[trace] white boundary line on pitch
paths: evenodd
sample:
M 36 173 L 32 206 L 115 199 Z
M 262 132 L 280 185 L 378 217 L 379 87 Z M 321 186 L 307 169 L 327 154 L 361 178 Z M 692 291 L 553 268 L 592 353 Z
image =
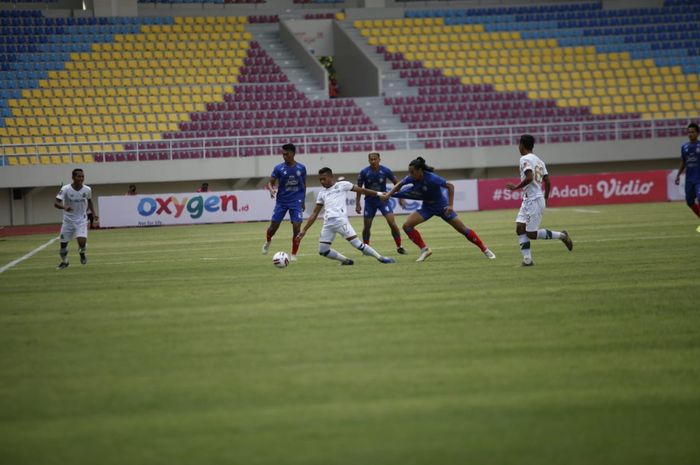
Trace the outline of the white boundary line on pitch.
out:
M 598 210 L 582 209 L 574 209 L 575 212 L 584 213 L 602 213 Z
M 256 256 L 264 258 L 259 252 L 256 245 L 255 251 L 245 255 L 217 256 L 218 257 L 203 256 L 187 258 L 176 258 L 158 259 L 158 261 L 170 263 L 203 261 L 207 262 L 239 260 Z M 574 244 L 589 244 L 622 241 L 626 241 L 632 239 L 639 241 L 651 241 L 658 240 L 657 236 L 643 237 L 639 237 L 632 235 L 624 235 L 624 236 L 581 239 L 577 240 L 574 235 Z M 121 260 L 99 261 L 93 258 L 92 264 L 98 263 L 101 265 L 113 266 L 146 263 L 152 263 L 157 259 L 147 260 Z M 49 245 L 57 239 L 56 238 L 41 246 L 23 257 L 0 269 L 0 273 L 6 270 L 10 265 L 14 265 L 36 253 Z M 489 245 L 497 247 L 508 247 L 518 249 L 517 240 L 514 235 L 514 240 L 506 242 L 497 242 L 489 243 Z M 441 250 L 460 250 L 468 246 L 464 244 L 457 246 L 433 247 L 432 251 Z M 663 237 L 666 239 L 685 238 L 697 236 L 697 233 L 685 234 L 670 235 Z M 301 257 L 308 257 L 317 256 L 317 254 L 312 252 L 297 254 Z M 26 267 L 25 269 L 42 269 L 46 266 L 35 265 Z M 417 256 L 418 250 L 414 254 L 410 253 L 405 257 L 413 255 Z M 557 242 L 557 239 L 550 242 Z
M 49 246 L 59 239 L 58 235 L 44 244 L 38 247 L 21 257 L 7 264 L 0 269 L 0 274 L 4 272 L 25 260 L 31 257 Z

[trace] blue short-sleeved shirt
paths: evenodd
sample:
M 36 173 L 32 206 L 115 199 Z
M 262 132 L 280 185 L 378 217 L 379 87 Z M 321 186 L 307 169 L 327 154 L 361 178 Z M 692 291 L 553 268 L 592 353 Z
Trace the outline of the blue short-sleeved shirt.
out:
M 271 177 L 276 179 L 278 184 L 278 189 L 276 199 L 278 205 L 287 207 L 291 207 L 303 204 L 304 200 L 306 185 L 306 178 L 307 174 L 305 166 L 299 163 L 289 166 L 285 163 L 279 163 L 272 171 Z
M 396 183 L 396 178 L 391 169 L 380 165 L 378 170 L 374 171 L 370 165 L 362 169 L 358 177 L 357 185 L 363 187 L 380 192 L 387 192 L 387 185 L 386 187 L 387 180 Z
M 409 189 L 417 194 L 415 195 L 422 199 L 424 203 L 430 204 L 434 206 L 447 206 L 447 199 L 443 191 L 447 186 L 447 181 L 443 178 L 431 172 L 425 171 L 422 181 L 415 181 L 410 175 L 406 177 L 401 181 L 404 185 L 409 184 L 414 185 Z
M 681 157 L 685 165 L 686 182 L 696 183 L 700 183 L 700 143 L 696 142 L 694 143 L 688 142 L 682 146 L 681 153 Z

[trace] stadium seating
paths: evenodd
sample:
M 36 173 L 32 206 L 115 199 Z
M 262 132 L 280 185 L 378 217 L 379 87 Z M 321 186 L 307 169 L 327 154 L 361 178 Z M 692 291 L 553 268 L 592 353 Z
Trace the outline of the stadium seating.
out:
M 351 99 L 311 100 L 293 86 L 246 29 L 246 23 L 278 22 L 278 16 L 220 17 L 44 18 L 40 11 L 9 10 L 0 12 L 0 133 L 7 164 L 32 164 L 260 155 L 274 153 L 286 134 L 309 134 L 303 145 L 308 152 L 386 150 L 394 148 L 383 135 L 364 134 L 378 129 Z M 418 95 L 385 98 L 384 102 L 408 129 L 415 129 L 427 148 L 509 144 L 520 131 L 540 132 L 542 142 L 575 142 L 679 135 L 688 119 L 700 115 L 700 101 L 688 97 L 698 86 L 700 69 L 698 64 L 700 4 L 684 0 L 671 0 L 664 7 L 603 10 L 599 2 L 508 7 L 406 10 L 405 18 L 355 21 L 354 26 Z M 343 18 L 342 13 L 311 13 L 309 19 Z
M 96 161 L 133 161 L 265 155 L 277 154 L 282 144 L 289 141 L 289 134 L 309 134 L 307 140 L 299 141 L 298 153 L 318 153 L 332 151 L 355 151 L 390 150 L 395 147 L 382 135 L 376 136 L 374 141 L 366 132 L 379 130 L 352 99 L 311 100 L 291 84 L 272 59 L 256 42 L 252 41 L 239 71 L 238 84 L 223 96 L 223 101 L 212 100 L 206 104 L 206 111 L 190 112 L 188 121 L 180 121 L 176 130 L 163 133 L 163 141 L 126 144 L 121 151 L 97 153 Z
M 121 161 L 255 155 L 276 153 L 285 133 L 313 133 L 299 152 L 352 151 L 394 148 L 383 136 L 367 136 L 364 132 L 378 129 L 351 99 L 310 100 L 287 81 L 287 77 L 245 29 L 245 22 L 275 22 L 278 16 L 234 17 L 55 19 L 34 16 L 3 18 L 3 37 L 23 37 L 23 42 L 36 43 L 38 47 L 20 48 L 8 43 L 0 58 L 6 69 L 0 77 L 5 117 L 0 123 L 0 135 L 13 146 L 2 147 L 9 165 L 102 161 Z M 187 58 L 182 58 L 183 50 L 188 50 Z
M 623 137 L 652 137 L 652 123 L 646 122 L 639 127 L 610 124 L 615 120 L 671 120 L 671 124 L 682 126 L 682 120 L 700 115 L 700 101 L 687 97 L 698 85 L 700 71 L 689 57 L 696 55 L 700 39 L 696 26 L 700 17 L 700 4 L 621 10 L 602 10 L 599 2 L 496 8 L 406 11 L 406 18 L 356 21 L 355 25 L 409 85 L 418 88 L 419 97 L 388 98 L 385 103 L 411 128 L 446 128 L 458 126 L 473 126 L 472 135 L 484 136 L 480 127 L 489 127 L 493 143 L 511 143 L 513 138 L 507 135 L 529 124 L 550 124 L 548 142 L 617 139 L 611 128 L 623 129 Z M 584 123 L 586 135 L 582 135 L 578 124 L 574 133 L 572 123 Z M 665 130 L 654 135 L 677 134 Z
M 4 154 L 9 156 L 9 164 L 67 162 L 72 160 L 91 161 L 91 153 L 122 150 L 119 141 L 160 139 L 163 132 L 176 129 L 179 122 L 186 119 L 189 113 L 206 108 L 206 103 L 223 100 L 223 94 L 232 90 L 248 52 L 251 35 L 245 31 L 245 17 L 156 18 L 113 18 L 103 24 L 91 17 L 80 24 L 69 18 L 34 18 L 13 18 L 3 29 L 19 27 L 32 29 L 20 37 L 40 37 L 41 47 L 30 50 L 5 49 L 2 58 L 12 68 L 2 73 L 2 88 L 7 99 L 0 134 L 10 144 L 31 144 L 31 146 L 5 148 Z M 275 81 L 283 79 L 277 68 L 256 69 L 255 80 Z M 35 64 L 38 57 L 45 68 L 32 75 L 24 69 Z M 75 143 L 66 154 L 65 143 Z M 21 19 L 21 26 L 13 26 L 14 19 Z M 187 58 L 180 58 L 184 49 L 189 51 Z M 251 76 L 242 76 L 243 80 L 253 80 Z
M 309 134 L 298 142 L 298 153 L 319 153 L 331 151 L 350 151 L 390 150 L 394 148 L 381 134 L 375 141 L 366 133 L 378 129 L 352 99 L 311 100 L 289 83 L 269 83 L 235 85 L 231 93 L 224 94 L 224 102 L 211 102 L 206 105 L 208 111 L 190 113 L 188 121 L 180 122 L 178 130 L 163 133 L 164 141 L 127 144 L 122 153 L 108 153 L 98 157 L 96 161 L 122 161 L 227 157 L 277 154 L 281 145 L 289 141 L 289 134 Z M 258 50 L 258 55 L 248 58 L 245 66 L 266 66 L 272 60 L 253 44 L 252 50 Z

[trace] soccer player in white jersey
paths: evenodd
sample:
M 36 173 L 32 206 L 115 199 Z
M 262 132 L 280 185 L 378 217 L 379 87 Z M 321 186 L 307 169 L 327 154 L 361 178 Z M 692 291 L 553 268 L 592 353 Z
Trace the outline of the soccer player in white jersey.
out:
M 63 221 L 60 233 L 60 253 L 61 261 L 56 269 L 64 269 L 69 266 L 68 255 L 68 243 L 73 237 L 77 238 L 79 249 L 80 261 L 84 266 L 87 262 L 86 248 L 88 225 L 87 211 L 96 212 L 91 199 L 91 188 L 83 184 L 85 176 L 83 170 L 78 168 L 72 171 L 72 183 L 63 186 L 57 195 L 54 204 L 55 208 L 63 210 Z M 98 219 L 98 215 L 94 214 L 94 219 Z
M 507 183 L 506 188 L 512 191 L 523 189 L 523 195 L 522 204 L 516 219 L 516 234 L 518 235 L 521 252 L 523 256 L 522 266 L 534 266 L 531 255 L 530 240 L 544 239 L 542 240 L 558 239 L 562 241 L 570 252 L 573 248 L 573 243 L 569 234 L 564 229 L 560 232 L 547 229 L 538 229 L 545 209 L 551 186 L 545 163 L 536 155 L 532 151 L 534 147 L 534 136 L 525 134 L 520 137 L 519 150 L 521 156 L 519 165 L 521 182 L 519 184 Z M 541 188 L 544 182 L 544 194 Z
M 377 251 L 360 240 L 348 219 L 347 210 L 347 192 L 352 191 L 369 196 L 377 196 L 379 192 L 364 188 L 343 180 L 336 181 L 330 168 L 325 167 L 319 170 L 320 182 L 323 188 L 318 195 L 315 207 L 303 229 L 297 236 L 300 241 L 317 218 L 321 210 L 325 208 L 324 217 L 324 222 L 319 241 L 319 254 L 329 259 L 340 261 L 340 265 L 354 265 L 353 261 L 330 247 L 336 235 L 339 234 L 365 255 L 372 256 L 382 263 L 395 263 L 394 259 L 380 255 Z

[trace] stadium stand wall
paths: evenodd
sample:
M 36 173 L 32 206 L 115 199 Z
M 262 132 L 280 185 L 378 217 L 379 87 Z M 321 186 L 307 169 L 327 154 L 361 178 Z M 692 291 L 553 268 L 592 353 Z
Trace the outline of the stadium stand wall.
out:
M 86 183 L 93 186 L 96 195 L 123 195 L 129 183 L 136 183 L 141 193 L 174 192 L 190 192 L 203 181 L 209 182 L 213 189 L 230 189 L 261 188 L 272 169 L 282 158 L 278 156 L 197 160 L 182 160 L 165 163 L 156 161 L 82 165 L 86 172 Z M 620 171 L 676 168 L 679 149 L 684 140 L 680 137 L 648 140 L 628 141 L 624 143 L 594 142 L 583 144 L 549 144 L 536 147 L 536 152 L 546 160 L 552 176 L 588 172 Z M 498 177 L 517 177 L 518 156 L 516 146 L 473 148 L 468 153 L 463 149 L 407 151 L 402 150 L 382 152 L 382 161 L 400 175 L 406 173 L 408 162 L 419 155 L 423 156 L 443 174 L 452 179 Z M 59 185 L 70 181 L 70 171 L 78 165 L 64 164 L 0 169 L 0 198 L 11 198 L 12 186 L 25 187 L 28 195 L 13 204 L 16 212 L 23 212 L 10 223 L 10 210 L 2 209 L 0 224 L 40 224 L 60 221 L 60 212 L 51 206 Z M 344 153 L 336 155 L 298 155 L 297 160 L 308 167 L 310 185 L 317 185 L 316 170 L 329 165 L 336 173 L 343 174 L 352 180 L 367 163 L 366 153 Z M 29 188 L 25 179 L 31 179 L 31 186 L 41 186 Z
M 118 195 L 124 193 L 128 184 L 137 183 L 140 193 L 175 192 L 190 192 L 203 181 L 208 181 L 214 190 L 259 188 L 280 159 L 279 155 L 265 156 L 155 161 L 138 161 L 131 163 L 91 163 L 78 165 L 71 163 L 0 167 L 0 224 L 35 224 L 60 221 L 60 212 L 52 208 L 53 198 L 59 185 L 68 182 L 71 169 L 79 165 L 86 170 L 88 184 L 94 187 L 96 195 Z M 625 131 L 623 140 L 577 143 L 538 144 L 535 151 L 544 157 L 553 175 L 591 172 L 677 168 L 678 151 L 685 137 L 654 138 L 648 128 L 630 125 Z M 404 6 L 412 10 L 434 10 L 433 2 L 421 2 L 420 8 L 411 2 L 386 2 L 387 8 L 355 8 L 357 1 L 323 6 L 334 11 L 345 6 L 347 18 L 341 29 L 335 21 L 329 38 L 337 56 L 344 58 L 345 63 L 338 64 L 340 74 L 346 75 L 349 83 L 361 83 L 355 95 L 373 95 L 381 92 L 380 74 L 382 55 L 370 56 L 343 29 L 351 26 L 354 19 L 402 19 L 406 16 Z M 443 173 L 452 178 L 503 177 L 515 175 L 518 155 L 510 137 L 510 145 L 433 149 L 382 151 L 383 162 L 400 173 L 404 173 L 409 160 L 422 154 Z M 145 22 L 145 17 L 161 17 L 166 15 L 223 16 L 264 13 L 267 18 L 275 7 L 299 7 L 298 3 L 271 0 L 256 5 L 212 5 L 138 3 L 140 21 Z M 316 182 L 315 170 L 326 165 L 351 178 L 366 164 L 367 150 L 344 150 L 336 154 L 319 153 L 298 155 L 298 160 L 308 166 L 312 185 Z M 302 33 L 315 34 L 319 29 L 319 22 L 312 24 L 299 20 L 299 13 L 295 10 L 296 19 L 283 35 L 284 39 L 297 56 L 304 56 L 309 67 L 313 61 L 307 47 L 298 37 Z M 46 17 L 78 17 L 87 13 L 57 9 L 44 11 Z M 475 7 L 483 2 L 440 3 L 439 10 L 446 6 Z M 206 104 L 199 109 L 183 112 L 190 115 L 206 113 Z M 671 134 L 679 134 L 684 125 L 678 122 Z M 305 9 L 310 5 L 304 4 L 304 10 L 321 15 L 324 10 Z M 610 6 L 623 7 L 619 2 L 610 2 Z M 661 6 L 662 2 L 644 3 L 648 5 Z M 668 135 L 671 128 L 658 129 Z M 643 135 L 648 138 L 637 140 L 637 135 Z M 279 141 L 285 138 L 282 131 Z

